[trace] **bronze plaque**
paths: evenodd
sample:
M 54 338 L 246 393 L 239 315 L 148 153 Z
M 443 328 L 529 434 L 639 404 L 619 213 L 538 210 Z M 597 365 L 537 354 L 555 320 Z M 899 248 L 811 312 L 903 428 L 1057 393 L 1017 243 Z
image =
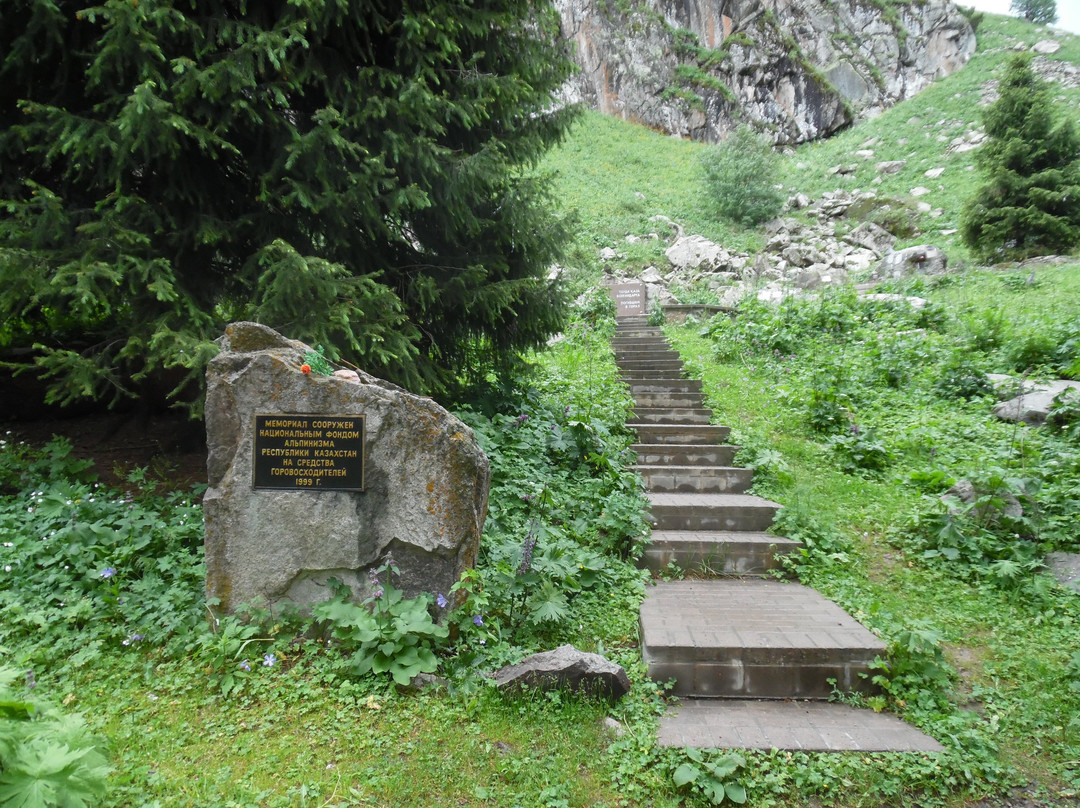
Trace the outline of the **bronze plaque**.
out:
M 617 284 L 610 286 L 610 292 L 617 305 L 617 317 L 639 315 L 644 315 L 646 311 L 646 292 L 645 285 L 639 281 L 635 283 Z
M 253 488 L 269 490 L 344 491 L 364 491 L 364 461 L 365 419 L 362 415 L 346 416 L 302 414 L 256 414 L 253 447 Z

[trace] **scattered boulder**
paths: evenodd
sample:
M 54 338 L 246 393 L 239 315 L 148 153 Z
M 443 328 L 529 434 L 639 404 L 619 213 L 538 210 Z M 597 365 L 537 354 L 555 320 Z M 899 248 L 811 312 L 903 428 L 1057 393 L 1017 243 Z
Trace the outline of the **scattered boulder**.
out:
M 605 716 L 601 723 L 601 724 L 605 729 L 615 735 L 615 737 L 621 737 L 626 733 L 622 723 L 610 716 Z
M 1080 391 L 1080 382 L 1059 380 L 1051 382 L 1032 385 L 1030 389 L 1011 399 L 995 406 L 993 412 L 1000 420 L 1038 425 L 1045 423 L 1054 400 L 1057 396 L 1070 389 Z
M 722 269 L 725 265 L 727 253 L 721 246 L 699 235 L 681 236 L 664 252 L 676 271 L 697 270 L 713 271 Z
M 640 276 L 641 281 L 647 284 L 656 284 L 663 283 L 663 276 L 655 266 L 649 266 L 643 270 Z
M 871 302 L 894 303 L 901 303 L 909 306 L 915 311 L 920 311 L 928 305 L 929 301 L 923 298 L 890 293 L 860 294 L 860 299 Z
M 1052 552 L 1045 557 L 1044 563 L 1049 573 L 1063 586 L 1080 594 L 1080 553 Z
M 1056 53 L 1060 50 L 1061 46 L 1060 42 L 1052 39 L 1048 39 L 1046 40 L 1042 40 L 1033 45 L 1031 50 L 1041 55 L 1051 55 Z
M 504 667 L 496 672 L 495 681 L 500 690 L 528 687 L 546 690 L 566 689 L 571 691 L 605 696 L 613 701 L 628 693 L 631 687 L 629 679 L 623 668 L 598 654 L 580 651 L 571 645 L 567 644 L 550 651 L 533 654 L 517 664 Z
M 906 165 L 906 160 L 896 160 L 892 161 L 882 161 L 875 164 L 875 168 L 878 173 L 884 175 L 891 175 L 899 173 Z
M 871 222 L 863 222 L 843 237 L 843 241 L 872 251 L 880 257 L 892 249 L 897 238 L 880 226 Z
M 921 245 L 890 253 L 884 257 L 871 274 L 871 280 L 882 280 L 899 278 L 914 274 L 934 274 L 943 273 L 947 267 L 947 258 L 944 252 L 935 246 L 927 245 Z

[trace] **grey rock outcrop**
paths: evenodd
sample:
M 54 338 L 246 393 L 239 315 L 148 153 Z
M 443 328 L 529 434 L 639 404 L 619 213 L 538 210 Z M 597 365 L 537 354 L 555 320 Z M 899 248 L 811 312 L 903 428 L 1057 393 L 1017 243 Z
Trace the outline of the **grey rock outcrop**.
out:
M 678 238 L 664 253 L 675 269 L 681 271 L 702 269 L 708 271 L 716 271 L 728 264 L 730 257 L 721 246 L 699 235 L 691 235 Z
M 960 68 L 975 51 L 975 36 L 969 24 L 951 3 L 936 0 L 891 4 L 889 18 L 872 0 L 642 0 L 626 5 L 593 0 L 556 0 L 564 37 L 572 42 L 580 71 L 567 88 L 568 100 L 582 100 L 592 108 L 674 134 L 707 141 L 721 141 L 740 119 L 758 123 L 780 143 L 798 143 L 826 136 L 851 123 L 854 115 L 876 113 L 917 93 L 936 79 Z
M 490 466 L 468 427 L 437 404 L 360 371 L 356 379 L 302 374 L 301 367 L 309 347 L 256 323 L 233 323 L 220 341 L 222 351 L 208 366 L 206 406 L 209 487 L 205 495 L 207 596 L 219 600 L 221 609 L 228 612 L 245 603 L 310 605 L 331 596 L 326 580 L 333 577 L 347 584 L 358 598 L 371 593 L 368 573 L 385 563 L 391 554 L 402 575 L 393 582 L 411 596 L 423 591 L 448 593 L 463 571 L 475 565 L 487 504 Z M 254 490 L 255 414 L 365 416 L 364 491 Z
M 603 696 L 615 701 L 630 691 L 631 686 L 628 676 L 623 668 L 598 654 L 580 651 L 571 645 L 563 645 L 554 650 L 531 655 L 518 664 L 505 667 L 496 672 L 495 678 L 498 688 L 503 690 L 524 687 L 538 688 L 544 690 L 561 689 Z
M 945 272 L 947 265 L 947 257 L 943 251 L 933 245 L 920 245 L 890 253 L 884 257 L 871 274 L 871 280 L 884 280 L 904 277 L 915 274 L 939 274 Z
M 1032 425 L 1041 425 L 1046 421 L 1056 397 L 1070 390 L 1075 390 L 1074 395 L 1080 396 L 1080 381 L 1060 381 L 1030 384 L 1029 389 L 1014 397 L 995 406 L 993 412 L 1000 419 L 1013 422 L 1020 422 Z

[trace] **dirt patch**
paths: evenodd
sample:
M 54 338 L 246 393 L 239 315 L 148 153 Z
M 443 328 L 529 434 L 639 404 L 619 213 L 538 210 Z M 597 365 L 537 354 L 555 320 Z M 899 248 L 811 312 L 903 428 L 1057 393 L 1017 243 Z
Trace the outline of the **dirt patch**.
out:
M 47 417 L 36 420 L 0 420 L 0 434 L 9 440 L 20 441 L 36 447 L 42 447 L 57 435 L 71 441 L 74 458 L 93 460 L 95 472 L 101 482 L 111 486 L 122 486 L 128 474 L 135 469 L 145 469 L 148 477 L 171 489 L 184 489 L 207 480 L 205 429 L 201 421 L 191 419 L 181 411 L 151 414 L 127 412 L 100 412 L 70 417 Z

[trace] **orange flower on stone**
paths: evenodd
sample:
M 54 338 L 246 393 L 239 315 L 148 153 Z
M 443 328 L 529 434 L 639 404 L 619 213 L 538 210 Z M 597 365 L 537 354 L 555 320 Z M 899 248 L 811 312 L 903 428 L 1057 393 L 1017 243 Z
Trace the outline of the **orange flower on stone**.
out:
M 311 369 L 310 365 L 305 363 L 301 367 L 300 369 L 303 374 L 307 375 L 311 373 Z

